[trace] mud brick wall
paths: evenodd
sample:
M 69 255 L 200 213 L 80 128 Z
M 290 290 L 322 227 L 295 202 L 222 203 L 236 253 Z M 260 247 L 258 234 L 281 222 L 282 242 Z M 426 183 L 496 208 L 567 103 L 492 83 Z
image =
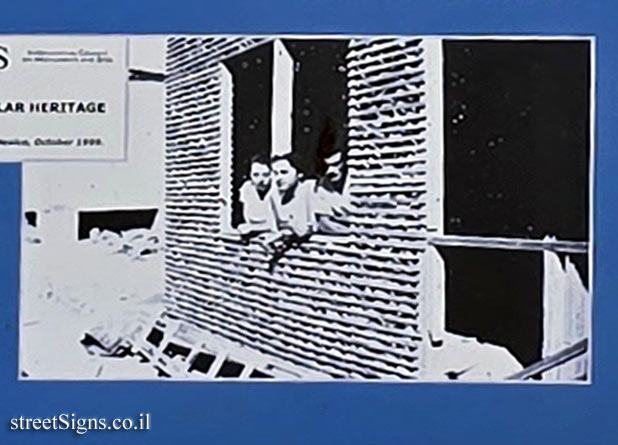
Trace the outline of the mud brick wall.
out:
M 426 118 L 424 100 L 425 75 L 421 39 L 351 39 L 347 60 L 349 83 L 349 182 L 354 204 L 350 220 L 355 234 L 343 237 L 317 235 L 299 248 L 287 252 L 273 271 L 269 271 L 268 260 L 258 247 L 242 245 L 234 234 L 220 232 L 223 205 L 219 192 L 227 178 L 222 178 L 221 80 L 218 65 L 222 60 L 267 41 L 244 37 L 175 37 L 168 39 L 167 56 L 166 101 L 166 283 L 167 316 L 193 324 L 207 332 L 297 367 L 337 378 L 417 378 L 419 370 L 420 318 L 419 296 L 426 221 Z

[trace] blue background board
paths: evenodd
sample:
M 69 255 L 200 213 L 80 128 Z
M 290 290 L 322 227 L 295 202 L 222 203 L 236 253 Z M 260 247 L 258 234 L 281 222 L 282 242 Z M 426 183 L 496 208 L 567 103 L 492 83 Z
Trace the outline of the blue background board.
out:
M 2 284 L 0 318 L 0 444 L 117 444 L 247 443 L 298 444 L 465 444 L 618 444 L 618 337 L 613 333 L 618 317 L 615 272 L 618 268 L 617 235 L 612 225 L 618 212 L 618 181 L 612 172 L 618 169 L 617 81 L 618 65 L 618 4 L 613 1 L 522 0 L 392 1 L 341 0 L 279 1 L 266 2 L 234 0 L 212 2 L 198 1 L 71 1 L 37 2 L 21 0 L 3 4 L 0 20 L 0 32 L 17 33 L 42 32 L 76 32 L 197 33 L 230 32 L 254 33 L 275 32 L 426 34 L 499 34 L 593 34 L 597 36 L 596 166 L 594 312 L 593 386 L 374 384 L 283 384 L 87 382 L 17 382 L 19 242 L 21 167 L 16 164 L 0 164 L 0 280 Z M 140 412 L 152 413 L 152 431 L 90 432 L 80 437 L 69 431 L 9 431 L 10 417 L 49 417 L 65 412 L 98 417 L 136 416 Z

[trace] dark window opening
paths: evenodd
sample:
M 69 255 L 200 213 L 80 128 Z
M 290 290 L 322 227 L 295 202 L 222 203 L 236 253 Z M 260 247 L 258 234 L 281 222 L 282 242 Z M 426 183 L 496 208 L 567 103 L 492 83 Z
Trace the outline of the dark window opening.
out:
M 273 376 L 263 372 L 257 369 L 255 369 L 251 372 L 250 377 L 251 378 L 273 378 Z
M 273 43 L 267 43 L 226 60 L 225 64 L 232 76 L 233 82 L 233 113 L 232 142 L 233 146 L 232 159 L 232 225 L 235 227 L 243 221 L 242 214 L 242 207 L 239 201 L 239 190 L 242 185 L 249 177 L 250 159 L 259 154 L 269 160 L 271 147 L 271 117 L 273 62 Z
M 167 355 L 171 358 L 173 358 L 179 355 L 185 358 L 188 356 L 191 350 L 189 347 L 186 347 L 170 342 L 166 347 L 163 352 L 163 353 Z
M 590 93 L 590 41 L 552 41 L 444 40 L 443 44 L 444 60 L 445 214 L 445 230 L 447 234 L 527 238 L 541 239 L 547 234 L 562 240 L 587 241 L 589 236 Z
M 345 151 L 347 144 L 348 97 L 346 56 L 349 42 L 345 40 L 306 40 L 283 40 L 285 46 L 295 63 L 294 82 L 293 123 L 292 135 L 293 151 L 301 169 L 309 177 L 314 177 L 321 173 L 320 152 L 324 152 L 322 156 L 334 151 Z
M 222 365 L 217 374 L 216 377 L 230 378 L 235 377 L 239 377 L 244 369 L 244 365 L 233 361 L 226 360 Z
M 206 374 L 209 370 L 215 360 L 215 356 L 213 355 L 202 353 L 198 353 L 194 359 L 188 371 L 191 372 L 195 370 L 201 373 Z
M 91 229 L 97 228 L 102 231 L 107 230 L 120 234 L 123 231 L 140 228 L 151 229 L 158 211 L 157 209 L 118 209 L 116 210 L 94 211 L 80 211 L 78 214 L 78 240 L 83 240 L 89 238 Z
M 163 339 L 164 335 L 162 331 L 158 329 L 154 328 L 152 328 L 149 334 L 146 339 L 146 341 L 147 341 L 155 346 L 160 346 L 161 342 Z
M 36 211 L 26 211 L 25 213 L 25 217 L 27 224 L 33 227 L 37 227 L 37 223 L 38 215 Z
M 345 158 L 347 143 L 347 99 L 348 91 L 345 59 L 348 49 L 348 40 L 293 40 L 283 39 L 283 43 L 293 60 L 294 66 L 292 120 L 292 152 L 300 170 L 308 178 L 313 178 L 324 173 L 324 157 L 341 150 Z M 243 221 L 241 204 L 239 200 L 239 189 L 249 176 L 249 160 L 257 154 L 270 159 L 272 140 L 272 116 L 273 44 L 268 43 L 228 59 L 224 63 L 232 75 L 233 82 L 232 157 L 232 226 L 236 227 Z

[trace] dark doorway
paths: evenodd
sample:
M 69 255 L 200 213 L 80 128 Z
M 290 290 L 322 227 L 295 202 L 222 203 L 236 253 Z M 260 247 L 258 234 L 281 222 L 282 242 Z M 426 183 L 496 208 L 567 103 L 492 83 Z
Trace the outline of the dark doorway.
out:
M 482 342 L 488 342 L 506 347 L 522 365 L 526 366 L 541 359 L 543 335 L 543 254 L 539 252 L 454 247 L 438 249 L 445 260 L 446 290 L 446 330 L 453 333 L 477 338 Z

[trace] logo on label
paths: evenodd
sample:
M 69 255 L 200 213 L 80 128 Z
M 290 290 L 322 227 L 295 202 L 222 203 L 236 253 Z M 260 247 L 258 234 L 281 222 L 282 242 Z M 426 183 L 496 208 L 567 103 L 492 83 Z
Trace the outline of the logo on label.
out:
M 0 70 L 4 70 L 8 68 L 10 63 L 9 52 L 8 46 L 0 45 Z

